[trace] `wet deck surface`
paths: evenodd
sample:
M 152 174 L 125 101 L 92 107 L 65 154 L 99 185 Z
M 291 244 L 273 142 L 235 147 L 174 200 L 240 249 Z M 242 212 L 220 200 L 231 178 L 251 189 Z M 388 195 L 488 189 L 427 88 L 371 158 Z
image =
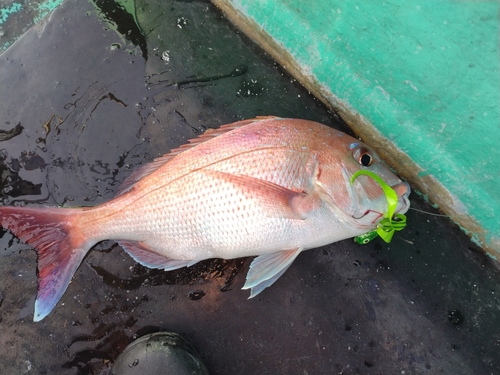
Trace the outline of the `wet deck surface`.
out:
M 448 219 L 411 210 L 407 215 L 408 225 L 389 245 L 377 240 L 363 247 L 349 240 L 302 253 L 282 278 L 256 298 L 248 300 L 248 292 L 241 290 L 250 260 L 209 260 L 187 269 L 170 272 L 149 270 L 136 264 L 112 240 L 101 243 L 88 254 L 55 310 L 40 323 L 32 323 L 36 283 L 36 253 L 6 231 L 0 241 L 0 374 L 106 374 L 118 354 L 135 338 L 154 331 L 174 331 L 186 337 L 200 353 L 211 374 L 500 374 L 500 273 L 497 266 L 477 248 Z M 135 1 L 135 16 L 110 1 L 69 1 L 55 11 L 47 23 L 29 31 L 0 57 L 0 130 L 1 190 L 3 204 L 27 203 L 45 205 L 94 205 L 112 198 L 120 183 L 136 168 L 210 128 L 239 119 L 269 114 L 310 119 L 347 131 L 338 119 L 257 48 L 234 29 L 210 3 L 203 1 Z M 411 198 L 413 207 L 437 213 L 414 193 Z

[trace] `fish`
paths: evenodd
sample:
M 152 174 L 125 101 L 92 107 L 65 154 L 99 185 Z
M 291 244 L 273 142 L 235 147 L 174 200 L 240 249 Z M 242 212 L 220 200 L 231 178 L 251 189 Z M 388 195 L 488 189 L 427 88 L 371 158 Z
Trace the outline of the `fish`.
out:
M 250 299 L 271 285 L 286 271 L 301 252 L 362 234 L 374 229 L 384 216 L 388 203 L 381 186 L 366 174 L 351 180 L 356 171 L 365 170 L 377 175 L 396 192 L 398 200 L 395 212 L 403 214 L 409 209 L 410 187 L 384 164 L 374 150 L 360 141 L 340 131 L 314 121 L 266 116 L 236 122 L 212 129 L 165 155 L 139 168 L 124 181 L 113 199 L 93 207 L 0 206 L 0 224 L 37 251 L 38 287 L 34 310 L 34 321 L 40 321 L 52 311 L 61 298 L 86 254 L 94 245 L 104 240 L 116 240 L 136 262 L 153 269 L 174 270 L 211 258 L 230 259 L 255 256 L 249 268 L 243 289 L 250 290 Z

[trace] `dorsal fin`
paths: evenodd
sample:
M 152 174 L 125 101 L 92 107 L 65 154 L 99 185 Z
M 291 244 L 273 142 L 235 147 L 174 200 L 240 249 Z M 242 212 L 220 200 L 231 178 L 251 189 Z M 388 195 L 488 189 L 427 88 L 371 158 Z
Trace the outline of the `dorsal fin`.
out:
M 162 166 L 179 154 L 200 144 L 210 140 L 218 136 L 229 132 L 233 130 L 250 124 L 254 122 L 279 118 L 275 116 L 257 116 L 256 118 L 243 120 L 229 124 L 223 125 L 217 129 L 209 129 L 204 133 L 196 138 L 188 140 L 188 143 L 172 150 L 168 153 L 139 168 L 128 177 L 124 181 L 120 186 L 117 192 L 117 196 L 129 191 L 136 182 L 158 170 Z

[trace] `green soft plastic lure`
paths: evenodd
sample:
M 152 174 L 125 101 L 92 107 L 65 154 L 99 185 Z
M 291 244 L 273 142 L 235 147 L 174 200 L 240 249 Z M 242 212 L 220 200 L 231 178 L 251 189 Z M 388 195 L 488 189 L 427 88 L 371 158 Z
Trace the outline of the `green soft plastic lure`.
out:
M 386 197 L 388 206 L 387 212 L 383 216 L 384 218 L 377 224 L 377 228 L 364 234 L 355 237 L 354 240 L 359 244 L 366 244 L 378 236 L 380 236 L 387 244 L 391 241 L 395 231 L 400 231 L 406 227 L 406 216 L 402 214 L 394 214 L 397 207 L 398 199 L 396 192 L 388 185 L 376 174 L 372 172 L 364 170 L 360 170 L 352 176 L 350 183 L 353 184 L 354 180 L 361 175 L 367 175 L 376 181 L 382 188 Z

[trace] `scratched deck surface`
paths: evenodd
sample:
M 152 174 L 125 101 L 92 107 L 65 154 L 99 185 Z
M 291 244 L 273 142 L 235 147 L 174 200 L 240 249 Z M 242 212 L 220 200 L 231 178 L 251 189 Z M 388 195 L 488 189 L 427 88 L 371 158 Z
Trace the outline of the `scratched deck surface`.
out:
M 362 247 L 348 240 L 303 253 L 277 283 L 250 301 L 246 291 L 241 291 L 250 260 L 207 261 L 188 269 L 168 273 L 141 268 L 111 240 L 100 244 L 88 254 L 55 311 L 40 323 L 32 323 L 36 283 L 36 255 L 30 248 L 3 231 L 0 244 L 0 374 L 106 374 L 118 354 L 134 337 L 160 330 L 176 331 L 192 342 L 213 374 L 496 374 L 500 372 L 500 271 L 445 218 L 409 211 L 407 228 L 388 245 L 379 240 Z M 4 204 L 19 202 L 41 205 L 94 205 L 112 198 L 121 181 L 136 168 L 211 127 L 246 117 L 271 114 L 312 119 L 346 131 L 340 120 L 315 100 L 279 67 L 227 23 L 210 3 L 203 1 L 136 1 L 134 16 L 112 2 L 69 0 L 56 10 L 45 25 L 29 31 L 0 57 L 0 194 Z M 412 206 L 436 212 L 413 193 Z

